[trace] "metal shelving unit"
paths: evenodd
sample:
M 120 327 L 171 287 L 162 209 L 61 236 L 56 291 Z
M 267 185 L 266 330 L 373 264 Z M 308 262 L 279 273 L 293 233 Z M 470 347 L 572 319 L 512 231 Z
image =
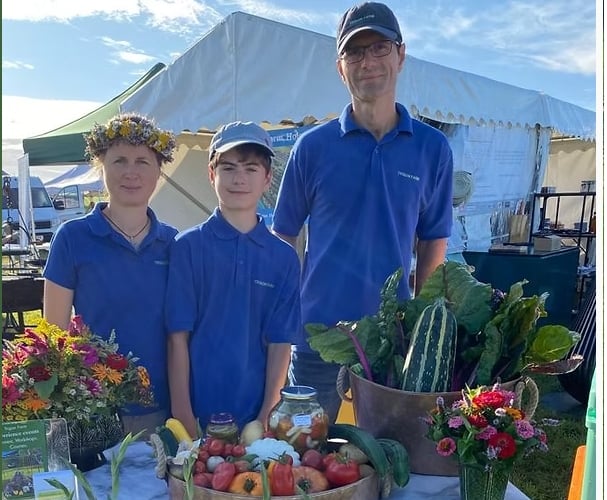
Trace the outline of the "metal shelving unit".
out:
M 584 266 L 588 265 L 590 255 L 588 251 L 597 234 L 590 231 L 591 226 L 590 220 L 595 209 L 596 196 L 596 192 L 592 191 L 587 192 L 571 192 L 537 193 L 533 193 L 533 202 L 531 208 L 531 219 L 528 244 L 532 245 L 534 236 L 538 236 L 555 235 L 564 238 L 572 239 L 580 250 L 584 255 Z M 565 197 L 581 197 L 580 217 L 578 229 L 555 229 L 558 225 L 560 205 L 560 200 Z M 548 214 L 554 214 L 554 227 L 544 227 L 544 222 Z M 538 229 L 534 231 L 534 222 L 538 203 L 539 205 L 540 221 Z M 548 202 L 554 198 L 557 205 L 549 212 Z M 588 206 L 590 207 L 589 212 L 585 212 Z

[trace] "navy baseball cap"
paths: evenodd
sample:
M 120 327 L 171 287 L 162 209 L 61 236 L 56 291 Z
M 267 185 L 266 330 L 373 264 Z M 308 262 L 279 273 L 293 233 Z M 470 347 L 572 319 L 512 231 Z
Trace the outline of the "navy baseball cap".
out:
M 344 13 L 338 25 L 337 34 L 337 53 L 341 54 L 347 44 L 353 36 L 363 31 L 369 30 L 377 32 L 391 40 L 398 43 L 402 43 L 402 36 L 398 22 L 394 14 L 389 7 L 384 4 L 375 2 L 366 2 L 353 7 Z
M 252 122 L 246 122 L 236 121 L 220 127 L 211 140 L 209 148 L 209 158 L 213 158 L 216 153 L 222 153 L 237 146 L 245 144 L 256 144 L 264 147 L 271 156 L 274 156 L 271 139 L 267 131 L 258 125 Z

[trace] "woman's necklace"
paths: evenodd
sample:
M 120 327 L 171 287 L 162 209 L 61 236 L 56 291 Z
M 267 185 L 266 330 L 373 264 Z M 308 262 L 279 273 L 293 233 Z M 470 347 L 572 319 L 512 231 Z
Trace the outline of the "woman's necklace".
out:
M 144 226 L 138 231 L 132 235 L 126 232 L 112 220 L 110 216 L 104 211 L 101 212 L 111 225 L 119 231 L 123 235 L 128 239 L 130 243 L 134 245 L 137 237 L 142 233 L 143 233 L 148 226 L 150 222 L 149 217 L 146 217 L 146 222 Z

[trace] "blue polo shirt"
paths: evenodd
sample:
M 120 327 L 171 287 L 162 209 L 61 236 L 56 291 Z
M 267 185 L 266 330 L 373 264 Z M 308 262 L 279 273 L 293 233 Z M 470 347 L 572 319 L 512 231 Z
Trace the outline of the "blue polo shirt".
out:
M 166 333 L 164 329 L 163 310 L 167 280 L 170 248 L 177 233 L 176 229 L 159 221 L 152 210 L 147 208 L 151 223 L 149 232 L 137 250 L 121 235 L 114 231 L 100 212 L 107 203 L 97 203 L 93 211 L 83 217 L 66 222 L 59 227 L 51 242 L 50 251 L 43 274 L 45 278 L 61 286 L 74 291 L 74 309 L 95 334 L 106 339 L 114 329 L 120 353 L 132 352 L 149 372 L 154 391 L 156 407 L 128 406 L 129 415 L 136 415 L 169 408 L 168 387 L 166 364 Z
M 357 125 L 351 117 L 351 104 L 346 107 L 339 118 L 318 126 L 302 134 L 292 149 L 282 181 L 274 214 L 273 228 L 276 232 L 295 237 L 308 217 L 308 237 L 302 279 L 302 324 L 316 322 L 332 325 L 341 320 L 354 320 L 377 312 L 380 300 L 380 290 L 387 277 L 399 267 L 403 268 L 405 277 L 409 275 L 416 236 L 423 240 L 446 238 L 450 235 L 452 220 L 452 152 L 443 132 L 410 117 L 403 105 L 395 104 L 400 117 L 396 126 L 378 142 L 371 133 Z M 409 297 L 408 279 L 401 280 L 399 295 L 402 299 Z M 311 352 L 306 341 L 297 348 Z
M 295 343 L 301 327 L 299 290 L 300 266 L 296 252 L 292 247 L 269 232 L 260 216 L 256 227 L 246 234 L 241 233 L 226 221 L 217 208 L 208 220 L 178 235 L 171 254 L 171 270 L 167 292 L 166 311 L 167 331 L 190 331 L 190 394 L 194 413 L 204 427 L 213 412 L 231 412 L 241 426 L 257 417 L 264 397 L 265 376 L 268 343 Z

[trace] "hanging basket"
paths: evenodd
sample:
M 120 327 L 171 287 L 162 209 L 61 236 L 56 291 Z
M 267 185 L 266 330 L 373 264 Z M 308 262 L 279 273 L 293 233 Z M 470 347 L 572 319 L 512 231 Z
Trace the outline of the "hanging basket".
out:
M 459 474 L 457 462 L 451 457 L 441 457 L 436 451 L 436 443 L 425 437 L 428 427 L 423 419 L 436 405 L 436 400 L 440 395 L 447 406 L 461 398 L 461 392 L 427 393 L 403 391 L 376 384 L 355 374 L 343 366 L 337 379 L 337 390 L 343 400 L 352 401 L 356 426 L 369 432 L 375 437 L 392 438 L 402 443 L 408 452 L 411 473 L 444 476 L 455 476 Z M 531 418 L 537 406 L 538 400 L 538 388 L 529 377 L 523 377 L 502 384 L 502 388 L 517 393 L 516 406 L 521 407 L 521 398 L 525 389 L 529 390 L 529 402 L 523 409 L 527 417 Z M 352 393 L 351 399 L 345 393 L 345 378 L 348 374 Z

